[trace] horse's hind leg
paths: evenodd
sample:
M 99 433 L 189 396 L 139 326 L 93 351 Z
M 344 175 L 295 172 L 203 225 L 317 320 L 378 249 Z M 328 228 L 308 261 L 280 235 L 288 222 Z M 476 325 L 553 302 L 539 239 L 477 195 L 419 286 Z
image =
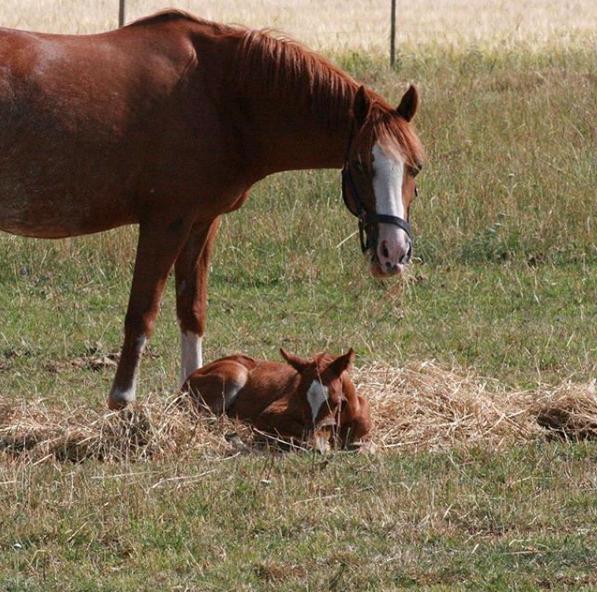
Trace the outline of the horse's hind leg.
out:
M 198 368 L 203 365 L 202 352 L 202 340 L 205 329 L 207 298 L 207 282 L 209 270 L 209 262 L 213 249 L 214 242 L 220 222 L 220 217 L 208 222 L 196 223 L 191 230 L 188 239 L 177 258 L 175 265 L 177 308 L 177 312 L 181 333 L 181 365 L 180 374 L 181 384 Z
M 139 240 L 133 279 L 128 308 L 125 320 L 125 335 L 120 359 L 108 401 L 110 409 L 121 409 L 135 399 L 136 383 L 141 355 L 147 341 L 152 333 L 163 289 L 170 270 L 188 234 L 190 224 L 186 224 L 179 220 L 174 220 L 169 224 L 163 220 L 158 223 L 141 223 L 139 231 Z

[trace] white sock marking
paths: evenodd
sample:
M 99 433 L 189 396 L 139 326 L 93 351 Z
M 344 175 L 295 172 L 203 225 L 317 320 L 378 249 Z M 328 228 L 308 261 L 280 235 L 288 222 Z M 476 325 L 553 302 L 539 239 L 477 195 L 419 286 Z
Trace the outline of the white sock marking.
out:
M 182 385 L 192 373 L 203 365 L 202 346 L 202 337 L 194 333 L 185 331 L 181 331 L 181 372 L 180 376 Z
M 135 352 L 137 356 L 136 362 L 131 383 L 128 387 L 123 389 L 119 388 L 113 388 L 110 395 L 113 400 L 124 401 L 128 403 L 134 401 L 136 397 L 137 380 L 139 374 L 140 360 L 147 342 L 147 338 L 145 335 L 141 335 L 136 342 Z

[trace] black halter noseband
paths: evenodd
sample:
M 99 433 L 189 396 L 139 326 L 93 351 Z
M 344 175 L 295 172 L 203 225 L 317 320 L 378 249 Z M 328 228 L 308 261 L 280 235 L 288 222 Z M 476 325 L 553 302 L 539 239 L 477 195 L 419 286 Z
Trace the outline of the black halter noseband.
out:
M 360 195 L 350 169 L 350 163 L 349 159 L 354 131 L 354 125 L 351 131 L 349 141 L 343 166 L 341 173 L 342 185 L 342 197 L 347 208 L 352 214 L 358 218 L 359 239 L 362 251 L 365 252 L 369 249 L 376 247 L 376 241 L 370 242 L 367 228 L 380 223 L 392 224 L 403 230 L 409 238 L 412 246 L 413 239 L 411 226 L 407 221 L 399 217 L 390 215 L 380 214 L 368 211 Z M 348 196 L 349 191 L 353 202 L 352 206 Z

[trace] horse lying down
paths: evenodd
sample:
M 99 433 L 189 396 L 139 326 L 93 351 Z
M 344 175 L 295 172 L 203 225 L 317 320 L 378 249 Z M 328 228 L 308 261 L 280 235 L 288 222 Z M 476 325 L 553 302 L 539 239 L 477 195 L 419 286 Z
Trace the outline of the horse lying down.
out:
M 252 425 L 261 432 L 286 440 L 311 444 L 322 451 L 332 446 L 357 447 L 368 440 L 371 425 L 368 402 L 358 394 L 347 372 L 355 357 L 352 349 L 337 358 L 327 353 L 316 354 L 312 359 L 304 359 L 280 349 L 281 353 L 287 363 L 257 360 L 241 354 L 221 358 L 193 372 L 182 387 L 183 393 L 189 394 L 198 409 L 237 418 Z

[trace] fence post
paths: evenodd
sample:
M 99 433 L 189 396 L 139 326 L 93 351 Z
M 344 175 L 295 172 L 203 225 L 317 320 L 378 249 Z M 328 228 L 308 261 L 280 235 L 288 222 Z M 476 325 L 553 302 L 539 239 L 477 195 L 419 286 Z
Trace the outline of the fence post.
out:
M 390 63 L 391 67 L 394 67 L 395 61 L 395 48 L 396 26 L 396 0 L 391 0 L 391 20 L 390 43 Z
M 119 27 L 123 27 L 125 23 L 125 18 L 126 0 L 119 0 Z

